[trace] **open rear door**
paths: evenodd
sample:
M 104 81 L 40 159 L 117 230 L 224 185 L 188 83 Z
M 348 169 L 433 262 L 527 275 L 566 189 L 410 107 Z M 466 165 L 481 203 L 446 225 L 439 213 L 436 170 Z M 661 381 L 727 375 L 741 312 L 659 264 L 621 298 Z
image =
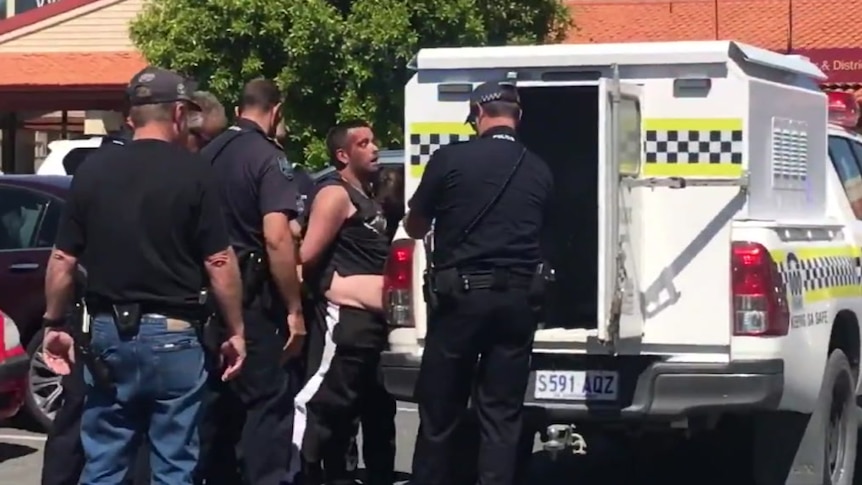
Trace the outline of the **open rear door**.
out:
M 636 253 L 634 246 L 639 238 L 637 234 L 638 230 L 637 204 L 633 204 L 631 189 L 622 183 L 623 178 L 638 178 L 641 167 L 643 145 L 641 139 L 641 87 L 634 84 L 621 82 L 617 79 L 601 78 L 599 89 L 599 159 L 598 254 L 599 260 L 597 306 L 599 340 L 608 345 L 614 353 L 620 352 L 621 341 L 632 339 L 639 340 L 643 333 L 644 322 L 640 302 L 640 293 L 637 282 Z

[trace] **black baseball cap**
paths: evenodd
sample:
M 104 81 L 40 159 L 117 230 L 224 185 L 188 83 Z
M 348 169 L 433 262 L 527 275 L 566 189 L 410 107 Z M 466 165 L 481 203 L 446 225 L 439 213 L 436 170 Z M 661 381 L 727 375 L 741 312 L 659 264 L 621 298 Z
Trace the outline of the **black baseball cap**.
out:
M 487 103 L 497 101 L 506 101 L 515 103 L 520 105 L 520 99 L 516 87 L 512 82 L 506 81 L 494 81 L 481 84 L 474 89 L 470 96 L 470 113 L 467 118 L 466 122 L 470 122 L 478 114 L 474 107 Z
M 188 79 L 177 73 L 169 70 L 149 66 L 133 76 L 126 91 L 130 106 L 169 103 L 179 101 L 189 102 L 194 107 L 199 108 L 192 98 L 192 94 L 198 87 L 193 80 Z

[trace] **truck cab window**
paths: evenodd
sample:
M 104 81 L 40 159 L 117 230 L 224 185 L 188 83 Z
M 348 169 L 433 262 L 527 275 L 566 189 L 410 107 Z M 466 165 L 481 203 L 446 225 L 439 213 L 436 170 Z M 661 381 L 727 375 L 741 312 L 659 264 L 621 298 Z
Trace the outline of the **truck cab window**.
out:
M 838 174 L 844 188 L 845 193 L 850 204 L 857 219 L 862 220 L 862 172 L 860 172 L 860 165 L 850 141 L 841 137 L 833 136 L 829 136 L 829 156 Z

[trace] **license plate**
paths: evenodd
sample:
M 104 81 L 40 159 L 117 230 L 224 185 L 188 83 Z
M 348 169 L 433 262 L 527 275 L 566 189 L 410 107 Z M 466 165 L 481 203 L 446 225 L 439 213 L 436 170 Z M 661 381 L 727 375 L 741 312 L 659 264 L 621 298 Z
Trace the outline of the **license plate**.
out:
M 534 395 L 535 399 L 550 399 L 574 401 L 612 401 L 617 399 L 618 385 L 618 373 L 614 371 L 537 371 L 536 375 Z

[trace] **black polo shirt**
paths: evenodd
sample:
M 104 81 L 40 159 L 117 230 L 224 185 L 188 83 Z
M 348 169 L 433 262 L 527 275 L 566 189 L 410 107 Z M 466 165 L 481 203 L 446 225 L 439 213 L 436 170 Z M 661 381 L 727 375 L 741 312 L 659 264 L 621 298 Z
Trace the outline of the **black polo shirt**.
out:
M 270 213 L 285 213 L 290 219 L 297 218 L 300 196 L 293 168 L 276 142 L 267 136 L 256 123 L 241 118 L 235 125 L 240 131 L 229 129 L 211 141 L 201 152 L 204 158 L 211 162 L 219 186 L 220 198 L 231 243 L 240 255 L 249 251 L 260 251 L 264 250 L 263 217 Z
M 482 271 L 499 267 L 521 268 L 531 271 L 540 261 L 540 233 L 552 189 L 552 175 L 544 161 L 528 150 L 521 165 L 507 188 L 496 204 L 475 227 L 462 244 L 457 244 L 463 231 L 492 199 L 505 181 L 525 147 L 517 141 L 515 130 L 501 127 L 492 129 L 476 140 L 444 146 L 434 152 L 426 166 L 422 179 L 409 204 L 410 210 L 434 222 L 434 243 L 433 264 L 439 269 L 456 267 L 463 272 Z
M 205 160 L 180 146 L 157 140 L 137 140 L 122 146 L 104 147 L 92 154 L 73 178 L 56 243 L 56 248 L 77 257 L 88 270 L 87 298 L 97 298 L 114 302 L 133 302 L 182 305 L 196 301 L 201 288 L 206 285 L 203 267 L 204 258 L 228 248 L 228 240 L 212 173 Z

